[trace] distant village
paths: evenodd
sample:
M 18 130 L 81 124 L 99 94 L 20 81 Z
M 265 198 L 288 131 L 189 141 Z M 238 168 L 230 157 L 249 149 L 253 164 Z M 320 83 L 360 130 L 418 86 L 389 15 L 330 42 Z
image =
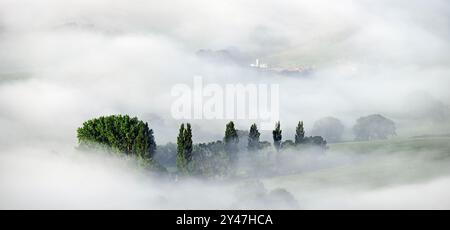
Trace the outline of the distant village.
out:
M 312 72 L 313 71 L 313 67 L 302 67 L 286 68 L 276 67 L 270 66 L 266 63 L 261 62 L 259 59 L 256 59 L 255 62 L 250 64 L 249 67 L 250 67 L 259 71 L 269 72 L 271 73 L 285 75 L 291 75 L 308 74 Z
M 217 63 L 226 64 L 234 64 L 243 67 L 249 68 L 257 71 L 263 73 L 283 75 L 290 76 L 302 76 L 312 73 L 315 67 L 306 67 L 298 66 L 291 68 L 286 68 L 274 66 L 268 64 L 263 62 L 259 59 L 257 59 L 252 63 L 248 64 L 250 59 L 238 51 L 228 50 L 217 50 L 217 51 L 206 49 L 201 49 L 196 53 L 199 57 L 204 58 Z

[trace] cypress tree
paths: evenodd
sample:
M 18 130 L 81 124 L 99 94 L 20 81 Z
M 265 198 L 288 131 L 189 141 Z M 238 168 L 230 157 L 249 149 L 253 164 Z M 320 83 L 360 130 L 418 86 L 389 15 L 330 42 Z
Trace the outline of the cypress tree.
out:
M 184 156 L 186 160 L 187 164 L 192 160 L 193 141 L 192 140 L 192 132 L 190 123 L 187 123 L 186 129 L 184 133 Z
M 274 145 L 275 148 L 278 152 L 281 148 L 282 132 L 282 131 L 280 127 L 280 122 L 278 122 L 275 124 L 275 128 L 272 133 L 273 133 L 273 137 Z
M 185 156 L 185 130 L 184 123 L 180 125 L 179 133 L 177 139 L 177 151 L 176 164 L 179 171 L 183 173 L 186 173 L 187 163 Z
M 233 123 L 231 120 L 226 126 L 224 141 L 225 145 L 225 150 L 229 157 L 231 162 L 233 163 L 236 161 L 238 149 L 237 145 L 239 141 L 238 135 Z
M 183 125 L 182 123 L 179 130 L 179 134 L 177 138 L 177 153 L 176 164 L 179 171 L 184 174 L 188 174 L 190 170 L 189 169 L 189 163 L 191 162 L 192 158 L 193 145 L 192 136 L 192 131 L 191 126 L 188 122 L 185 129 L 184 123 Z
M 302 144 L 304 141 L 305 134 L 304 130 L 303 121 L 299 121 L 299 122 L 296 128 L 295 141 L 295 145 Z
M 250 128 L 248 139 L 248 145 L 247 147 L 249 151 L 255 151 L 259 149 L 259 142 L 260 134 L 257 128 L 256 124 L 252 124 Z
M 151 158 L 156 153 L 157 147 L 153 133 L 153 131 L 152 129 L 148 129 L 148 125 L 146 122 L 146 128 L 144 129 L 148 130 L 147 133 L 148 133 L 147 138 L 148 136 L 149 146 L 149 151 Z

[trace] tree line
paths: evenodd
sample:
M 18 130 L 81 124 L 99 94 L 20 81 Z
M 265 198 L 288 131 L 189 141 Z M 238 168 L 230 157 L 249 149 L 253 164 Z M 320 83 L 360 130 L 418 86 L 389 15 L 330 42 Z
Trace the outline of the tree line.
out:
M 170 153 L 176 150 L 176 155 L 175 159 L 165 159 L 175 163 L 177 173 L 181 175 L 200 174 L 222 174 L 231 168 L 238 162 L 239 152 L 247 152 L 254 155 L 258 152 L 273 146 L 276 152 L 280 152 L 284 149 L 297 148 L 304 146 L 314 146 L 324 150 L 326 149 L 327 142 L 320 136 L 314 136 L 306 137 L 302 120 L 297 124 L 294 142 L 290 140 L 283 141 L 282 132 L 280 122 L 276 123 L 272 134 L 273 144 L 266 141 L 260 141 L 260 133 L 256 124 L 251 125 L 247 136 L 247 140 L 240 140 L 239 132 L 241 131 L 236 129 L 234 122 L 230 122 L 226 124 L 225 131 L 223 139 L 214 142 L 194 144 L 192 138 L 192 127 L 190 123 L 181 124 L 179 129 L 176 145 L 172 144 L 168 144 L 158 149 L 155 140 L 153 130 L 149 128 L 148 123 L 142 121 L 135 117 L 132 118 L 127 115 L 112 115 L 110 116 L 104 116 L 86 121 L 81 127 L 77 129 L 77 136 L 80 149 L 95 149 L 100 148 L 119 155 L 130 156 L 134 156 L 147 167 L 152 168 L 162 168 L 158 161 L 154 159 L 155 153 Z M 246 149 L 239 149 L 240 141 L 246 141 Z

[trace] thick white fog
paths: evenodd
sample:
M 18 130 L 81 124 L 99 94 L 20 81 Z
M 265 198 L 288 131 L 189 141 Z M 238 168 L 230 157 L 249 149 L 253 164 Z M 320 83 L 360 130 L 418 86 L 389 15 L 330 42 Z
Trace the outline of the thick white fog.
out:
M 426 156 L 427 152 L 401 152 L 394 156 L 386 157 L 381 151 L 372 156 L 351 155 L 339 153 L 319 156 L 317 154 L 291 158 L 279 167 L 290 168 L 297 167 L 303 174 L 283 176 L 279 178 L 207 181 L 194 178 L 174 181 L 160 175 L 153 175 L 135 168 L 132 160 L 125 161 L 101 153 L 85 152 L 78 152 L 68 148 L 61 147 L 64 151 L 50 150 L 33 146 L 34 147 L 19 147 L 7 150 L 0 155 L 0 191 L 1 195 L 0 204 L 2 209 L 243 209 L 403 209 L 448 209 L 450 205 L 447 194 L 450 192 L 448 160 L 437 162 Z M 273 193 L 280 189 L 286 191 L 289 195 Z M 352 165 L 350 170 L 339 171 L 341 167 Z
M 167 1 L 47 0 L 0 0 L 0 208 L 233 208 L 236 201 L 233 185 L 204 184 L 202 192 L 194 189 L 204 182 L 193 181 L 172 185 L 150 179 L 106 157 L 78 156 L 75 149 L 77 145 L 76 130 L 85 120 L 103 115 L 128 114 L 148 122 L 154 131 L 157 144 L 175 142 L 179 124 L 183 121 L 173 119 L 170 111 L 174 98 L 170 91 L 175 84 L 193 84 L 193 76 L 202 76 L 206 83 L 223 84 L 280 84 L 280 116 L 284 139 L 293 139 L 296 123 L 303 119 L 307 134 L 316 120 L 328 116 L 338 117 L 345 126 L 345 140 L 353 140 L 351 129 L 357 118 L 375 113 L 382 114 L 396 122 L 399 137 L 450 133 L 450 115 L 450 3 L 445 0 L 399 0 L 393 1 L 345 0 L 335 4 L 328 1 L 277 1 L 261 0 L 243 1 L 171 0 Z M 448 208 L 450 204 L 444 197 L 442 192 L 450 189 L 447 177 L 434 180 L 363 191 L 349 189 L 355 197 L 320 204 L 321 197 L 335 190 L 331 189 L 302 203 L 301 193 L 287 189 L 299 202 L 299 208 Z M 187 120 L 193 124 L 194 142 L 214 141 L 222 138 L 227 120 Z M 247 68 L 256 58 L 279 68 L 312 67 L 312 73 L 301 77 L 258 73 Z M 234 64 L 199 57 L 196 52 L 203 50 L 225 50 L 234 55 Z M 173 191 L 171 186 L 177 186 L 192 198 L 188 204 L 180 200 L 185 195 Z M 237 128 L 247 130 L 253 120 L 235 120 Z M 421 193 L 431 194 L 429 200 L 415 201 Z M 271 131 L 264 131 L 260 137 L 271 142 Z M 218 200 L 205 194 L 221 194 L 223 199 Z

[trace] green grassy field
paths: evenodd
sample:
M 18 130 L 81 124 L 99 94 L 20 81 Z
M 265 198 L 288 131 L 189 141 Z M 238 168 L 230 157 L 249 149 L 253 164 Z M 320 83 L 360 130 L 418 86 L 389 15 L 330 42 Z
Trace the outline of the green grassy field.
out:
M 377 141 L 357 142 L 348 142 L 333 144 L 330 145 L 330 149 L 332 153 L 336 151 L 345 151 L 353 153 L 359 153 L 363 154 L 370 153 L 377 153 L 381 152 L 386 153 L 395 153 L 402 152 L 421 153 L 431 151 L 439 153 L 446 155 L 450 154 L 450 136 L 434 136 L 432 137 L 402 138 L 397 139 Z
M 382 141 L 360 142 L 349 142 L 330 145 L 330 148 L 324 156 L 316 161 L 330 161 L 329 166 L 294 174 L 264 179 L 263 182 L 268 189 L 285 188 L 307 206 L 310 201 L 317 205 L 317 199 L 322 199 L 323 194 L 328 194 L 328 197 L 339 196 L 336 194 L 350 194 L 356 191 L 373 191 L 398 186 L 425 183 L 450 176 L 450 137 L 445 136 L 425 138 L 402 138 Z

